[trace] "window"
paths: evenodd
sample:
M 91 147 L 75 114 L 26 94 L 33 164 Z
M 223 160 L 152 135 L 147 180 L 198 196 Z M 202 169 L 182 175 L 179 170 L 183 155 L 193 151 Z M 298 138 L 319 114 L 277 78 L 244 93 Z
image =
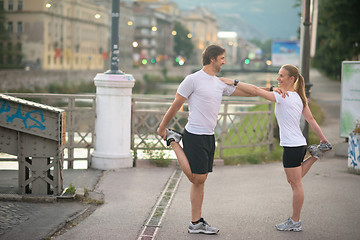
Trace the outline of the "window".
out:
M 23 27 L 22 22 L 18 22 L 17 29 L 18 36 L 19 35 L 21 35 L 23 31 L 22 27 L 22 25 Z
M 13 0 L 9 0 L 8 6 L 8 10 L 11 11 L 13 10 Z
M 22 44 L 21 43 L 17 43 L 17 50 L 20 51 L 22 50 Z
M 4 1 L 2 0 L 0 0 L 0 10 L 4 10 Z
M 13 23 L 12 22 L 8 22 L 8 31 L 11 35 L 13 32 Z
M 18 10 L 22 10 L 23 8 L 23 0 L 18 0 Z
M 13 59 L 12 55 L 9 54 L 7 57 L 7 62 L 8 64 L 12 64 L 13 63 Z

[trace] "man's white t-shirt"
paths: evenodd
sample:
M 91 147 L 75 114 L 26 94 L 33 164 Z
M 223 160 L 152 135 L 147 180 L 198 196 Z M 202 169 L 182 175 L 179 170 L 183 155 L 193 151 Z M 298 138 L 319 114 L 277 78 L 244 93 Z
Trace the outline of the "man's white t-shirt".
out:
M 188 122 L 185 127 L 186 130 L 191 133 L 201 135 L 210 135 L 214 134 L 214 130 L 217 123 L 217 119 L 220 108 L 223 95 L 231 95 L 235 90 L 235 86 L 230 86 L 222 82 L 218 77 L 209 75 L 202 70 L 201 70 L 187 76 L 178 87 L 177 93 L 188 99 L 189 113 Z
M 297 92 L 287 92 L 290 94 L 285 99 L 278 93 L 274 91 L 274 95 L 276 99 L 275 108 L 275 113 L 279 127 L 280 135 L 280 146 L 286 146 L 290 147 L 301 146 L 307 145 L 305 137 L 304 137 L 300 128 L 300 121 L 302 114 L 303 108 L 303 104 L 300 97 Z

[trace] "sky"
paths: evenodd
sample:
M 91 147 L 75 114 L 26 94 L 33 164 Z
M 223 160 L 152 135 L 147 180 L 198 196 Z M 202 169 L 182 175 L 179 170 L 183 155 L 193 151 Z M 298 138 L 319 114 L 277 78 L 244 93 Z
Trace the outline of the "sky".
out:
M 254 27 L 268 37 L 274 39 L 281 39 L 286 40 L 297 36 L 297 31 L 300 24 L 300 18 L 297 14 L 301 11 L 300 7 L 294 8 L 295 0 L 216 0 L 169 0 L 177 3 L 180 9 L 188 9 L 194 8 L 197 6 L 201 6 L 206 7 L 215 13 L 218 18 L 229 15 L 231 16 L 238 15 L 246 22 Z

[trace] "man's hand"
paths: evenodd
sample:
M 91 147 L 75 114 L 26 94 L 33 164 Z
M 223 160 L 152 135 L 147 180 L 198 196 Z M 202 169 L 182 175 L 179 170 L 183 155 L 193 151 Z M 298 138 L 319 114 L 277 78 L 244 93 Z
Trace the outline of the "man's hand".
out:
M 157 131 L 158 135 L 159 135 L 164 139 L 162 140 L 166 140 L 166 129 L 164 128 L 158 128 Z
M 290 96 L 289 95 L 287 91 L 283 91 L 282 89 L 274 87 L 273 90 L 275 92 L 279 93 L 284 99 L 286 96 Z

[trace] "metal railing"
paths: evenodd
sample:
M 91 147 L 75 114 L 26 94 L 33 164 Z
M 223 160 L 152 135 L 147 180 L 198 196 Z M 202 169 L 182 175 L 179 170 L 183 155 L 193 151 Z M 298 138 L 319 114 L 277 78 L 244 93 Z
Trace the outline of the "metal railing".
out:
M 96 96 L 93 94 L 89 95 L 73 94 L 37 94 L 11 93 L 10 95 L 21 98 L 64 109 L 66 112 L 66 136 L 64 148 L 64 159 L 67 163 L 67 168 L 72 169 L 74 166 L 74 162 L 81 160 L 87 161 L 87 166 L 90 166 L 91 156 L 91 152 L 94 146 L 95 119 L 96 115 Z M 17 160 L 15 159 L 0 159 L 2 161 Z
M 224 97 L 221 106 L 215 130 L 215 135 L 216 143 L 220 158 L 225 158 L 225 150 L 248 147 L 268 146 L 269 150 L 272 148 L 273 140 L 273 103 L 266 101 L 258 101 L 253 99 L 236 97 Z M 134 159 L 138 159 L 138 150 L 172 150 L 165 143 L 157 133 L 157 129 L 164 115 L 173 101 L 174 97 L 170 96 L 138 95 L 132 96 L 132 120 L 131 147 L 134 153 Z M 168 126 L 182 132 L 187 121 L 188 113 L 188 106 L 186 102 L 182 108 L 171 121 Z
M 272 103 L 265 101 L 258 101 L 253 98 L 224 97 L 221 106 L 215 131 L 216 144 L 219 151 L 219 157 L 224 159 L 226 150 L 246 147 L 267 146 L 271 149 L 273 140 L 273 118 Z M 74 162 L 81 160 L 87 161 L 87 167 L 91 166 L 91 153 L 94 149 L 96 106 L 96 94 L 85 95 L 75 94 L 21 94 L 15 93 L 10 95 L 34 101 L 53 106 L 59 107 L 65 110 L 67 118 L 66 125 L 66 140 L 64 154 L 64 159 L 67 163 L 69 169 L 74 167 Z M 164 115 L 173 101 L 174 96 L 140 95 L 132 95 L 131 146 L 133 153 L 134 160 L 138 159 L 139 155 L 139 151 L 149 150 L 147 149 L 171 151 L 157 133 L 157 129 Z M 183 107 L 171 121 L 169 127 L 182 131 L 187 121 L 188 111 L 188 106 L 186 102 Z M 0 161 L 9 161 L 9 159 L 0 159 Z

